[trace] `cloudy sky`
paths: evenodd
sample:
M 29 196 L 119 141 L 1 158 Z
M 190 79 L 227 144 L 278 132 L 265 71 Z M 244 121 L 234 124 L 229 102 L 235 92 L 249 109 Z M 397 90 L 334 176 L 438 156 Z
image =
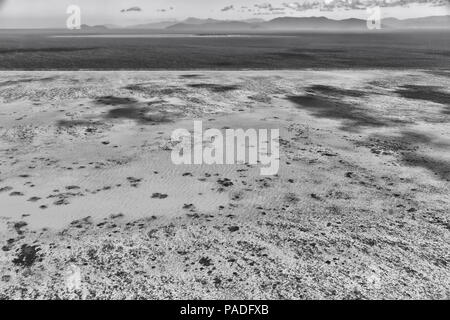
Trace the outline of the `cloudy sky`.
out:
M 381 6 L 382 16 L 387 17 L 407 18 L 434 15 L 441 15 L 450 14 L 450 0 L 276 0 L 270 1 L 244 0 L 104 0 L 0 0 L 0 28 L 49 27 L 59 27 L 64 28 L 67 17 L 66 10 L 69 5 L 78 5 L 82 12 L 82 23 L 91 24 L 111 24 L 126 25 L 169 20 L 181 20 L 188 17 L 213 18 L 226 20 L 259 18 L 266 20 L 282 16 L 326 16 L 330 18 L 340 19 L 349 17 L 366 18 L 367 14 L 365 10 L 367 6 L 377 5 Z

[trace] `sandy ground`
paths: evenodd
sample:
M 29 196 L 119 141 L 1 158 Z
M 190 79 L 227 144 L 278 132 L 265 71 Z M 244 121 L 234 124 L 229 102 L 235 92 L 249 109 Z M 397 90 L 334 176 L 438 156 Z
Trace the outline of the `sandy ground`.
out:
M 450 73 L 425 71 L 343 70 L 337 71 L 134 72 L 1 72 L 0 80 L 0 299 L 106 299 L 157 299 L 285 299 L 450 298 L 450 126 Z M 177 128 L 193 129 L 193 119 L 202 120 L 205 128 L 280 128 L 280 170 L 276 176 L 261 177 L 258 164 L 176 166 L 170 161 L 172 131 Z M 81 271 L 81 288 L 70 293 L 66 283 L 74 269 Z M 224 186 L 221 179 L 232 181 Z

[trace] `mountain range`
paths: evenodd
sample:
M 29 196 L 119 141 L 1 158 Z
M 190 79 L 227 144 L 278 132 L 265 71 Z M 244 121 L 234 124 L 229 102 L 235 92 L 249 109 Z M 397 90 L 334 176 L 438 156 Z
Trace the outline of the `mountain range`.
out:
M 123 27 L 109 25 L 92 27 L 84 26 L 84 30 L 108 28 L 109 29 L 133 29 L 156 30 L 181 33 L 188 32 L 259 32 L 282 31 L 321 30 L 367 30 L 367 24 L 366 20 L 352 18 L 340 20 L 335 20 L 324 17 L 280 17 L 267 21 L 260 19 L 253 19 L 234 21 L 227 20 L 201 19 L 191 17 L 181 21 L 165 21 L 134 25 Z M 383 29 L 416 29 L 429 28 L 450 29 L 450 15 L 445 16 L 434 16 L 401 20 L 394 18 L 386 18 L 381 21 L 381 25 Z

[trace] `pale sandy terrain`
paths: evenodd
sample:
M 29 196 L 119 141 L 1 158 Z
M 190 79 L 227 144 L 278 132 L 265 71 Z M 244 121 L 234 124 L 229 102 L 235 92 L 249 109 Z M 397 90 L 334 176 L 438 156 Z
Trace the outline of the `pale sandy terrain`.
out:
M 68 298 L 259 299 L 450 298 L 450 73 L 421 71 L 341 70 L 337 71 L 139 72 L 0 72 L 0 299 Z M 177 128 L 193 129 L 193 119 L 202 119 L 205 128 L 280 128 L 280 169 L 277 176 L 261 177 L 258 165 L 175 166 L 171 161 L 171 132 Z M 80 269 L 82 278 L 82 290 L 70 293 L 64 284 L 71 265 Z M 233 182 L 224 186 L 222 178 Z

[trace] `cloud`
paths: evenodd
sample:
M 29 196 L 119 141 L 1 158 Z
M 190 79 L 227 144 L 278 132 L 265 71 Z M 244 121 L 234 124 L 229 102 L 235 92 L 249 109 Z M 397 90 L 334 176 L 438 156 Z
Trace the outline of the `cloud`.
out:
M 170 7 L 166 9 L 166 8 L 157 9 L 156 11 L 159 12 L 165 13 L 164 12 L 175 10 L 174 9 L 174 8 L 175 7 L 171 6 Z
M 386 7 L 392 7 L 407 6 L 411 4 L 430 4 L 434 6 L 443 6 L 447 3 L 448 4 L 449 0 L 304 0 L 300 1 L 283 3 L 282 6 L 289 10 L 300 11 L 304 11 L 314 9 L 319 9 L 322 11 L 332 11 L 335 9 L 343 9 L 364 10 L 369 7 L 375 6 Z M 264 8 L 268 8 L 266 5 Z
M 136 7 L 131 7 L 127 9 L 122 9 L 121 11 L 122 13 L 131 12 L 140 12 L 143 10 L 139 7 L 135 6 Z
M 260 4 L 256 4 L 253 6 L 259 9 L 268 9 L 272 7 L 273 6 L 269 3 L 264 3 Z
M 232 5 L 228 5 L 230 6 L 227 6 L 221 9 L 222 12 L 231 11 L 229 10 L 234 10 L 234 6 Z
M 260 4 L 255 4 L 254 6 L 258 12 L 254 15 L 275 15 L 284 14 L 284 13 L 286 9 L 285 7 L 274 7 L 272 4 L 268 3 L 262 3 Z

